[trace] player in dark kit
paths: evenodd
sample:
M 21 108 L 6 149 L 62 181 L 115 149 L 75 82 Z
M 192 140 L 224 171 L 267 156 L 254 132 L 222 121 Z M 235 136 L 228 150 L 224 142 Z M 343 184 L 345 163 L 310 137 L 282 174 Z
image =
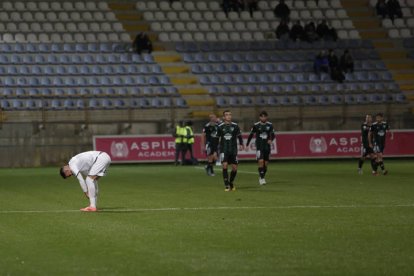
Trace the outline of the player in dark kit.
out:
M 379 113 L 375 115 L 376 122 L 371 125 L 370 130 L 368 136 L 370 144 L 376 154 L 376 161 L 377 165 L 381 167 L 382 173 L 384 176 L 389 172 L 385 168 L 383 161 L 383 153 L 385 148 L 386 136 L 387 130 L 389 130 L 389 126 L 387 122 L 383 120 L 383 113 Z M 377 175 L 377 170 L 373 171 L 373 175 Z
M 372 147 L 370 146 L 369 137 L 369 133 L 372 123 L 372 116 L 370 115 L 366 115 L 364 124 L 362 122 L 361 129 L 362 144 L 361 147 L 361 156 L 359 160 L 358 161 L 358 172 L 359 174 L 363 174 L 362 166 L 367 156 L 371 159 L 371 163 L 372 171 L 376 173 L 377 167 L 376 160 L 376 156 L 374 152 Z M 372 145 L 372 141 L 371 139 L 371 143 Z
M 258 161 L 259 183 L 261 185 L 265 185 L 266 183 L 265 177 L 269 160 L 270 159 L 271 145 L 275 137 L 273 125 L 268 120 L 268 115 L 266 111 L 262 111 L 259 115 L 260 121 L 255 123 L 251 129 L 250 134 L 247 141 L 246 147 L 248 147 L 254 135 L 256 139 L 255 141 L 256 149 L 256 157 Z
M 214 173 L 213 166 L 217 159 L 219 140 L 218 135 L 217 137 L 218 126 L 220 122 L 215 114 L 210 114 L 209 117 L 210 121 L 204 126 L 203 131 L 203 136 L 207 157 L 207 164 L 206 169 L 207 175 L 212 176 L 216 175 Z
M 238 149 L 237 140 L 239 141 L 240 148 L 244 149 L 243 141 L 240 129 L 238 125 L 232 121 L 232 116 L 231 111 L 227 110 L 223 112 L 223 116 L 224 122 L 218 126 L 218 134 L 220 145 L 221 156 L 223 173 L 223 178 L 226 192 L 231 191 L 236 191 L 233 183 L 235 178 L 237 174 L 238 161 L 237 157 L 238 153 Z M 232 164 L 232 169 L 231 171 L 230 178 L 229 180 L 228 173 L 228 164 Z

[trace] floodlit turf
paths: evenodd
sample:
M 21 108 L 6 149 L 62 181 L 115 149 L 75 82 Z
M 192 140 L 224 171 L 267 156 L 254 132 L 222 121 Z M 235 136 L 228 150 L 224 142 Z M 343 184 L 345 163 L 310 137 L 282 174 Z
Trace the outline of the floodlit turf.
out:
M 202 167 L 177 167 L 170 165 L 111 165 L 108 176 L 100 181 L 100 213 L 82 213 L 76 210 L 88 204 L 75 178 L 62 180 L 56 168 L 30 169 L 0 169 L 0 275 L 276 275 L 414 275 L 414 160 L 386 162 L 390 175 L 374 177 L 370 175 L 367 161 L 364 176 L 356 173 L 356 161 L 288 162 L 272 162 L 267 176 L 268 186 L 259 187 L 256 166 L 252 163 L 241 163 L 236 181 L 237 192 L 224 192 L 220 170 L 216 167 L 216 177 L 207 177 Z

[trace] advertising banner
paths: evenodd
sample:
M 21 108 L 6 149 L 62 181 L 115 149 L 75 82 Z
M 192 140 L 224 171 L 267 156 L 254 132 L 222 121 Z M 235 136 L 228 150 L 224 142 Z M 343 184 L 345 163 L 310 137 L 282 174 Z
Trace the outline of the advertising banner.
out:
M 342 158 L 359 157 L 361 153 L 361 139 L 359 131 L 337 131 L 321 132 L 316 131 L 314 132 L 277 132 L 275 141 L 273 141 L 271 159 L 278 159 L 311 158 L 317 159 L 324 158 Z M 94 149 L 107 152 L 111 156 L 113 163 L 158 162 L 174 162 L 175 148 L 174 138 L 170 135 L 129 135 L 127 136 L 94 136 Z M 400 130 L 387 133 L 387 141 L 384 154 L 387 156 L 398 157 L 403 157 L 414 156 L 414 130 Z M 194 155 L 197 159 L 201 160 L 205 159 L 204 145 L 202 145 L 201 135 L 196 135 L 193 147 Z M 256 151 L 253 139 L 248 148 L 243 151 L 239 151 L 239 160 L 255 159 Z M 245 144 L 247 140 L 247 134 L 243 135 Z

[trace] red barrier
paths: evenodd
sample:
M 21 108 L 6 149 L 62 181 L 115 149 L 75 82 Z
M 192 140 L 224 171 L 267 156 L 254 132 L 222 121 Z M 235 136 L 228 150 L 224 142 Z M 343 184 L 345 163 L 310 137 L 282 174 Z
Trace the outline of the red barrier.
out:
M 356 131 L 331 131 L 327 132 L 280 132 L 276 133 L 276 139 L 272 145 L 272 159 L 313 158 L 339 158 L 356 157 L 360 156 L 361 146 L 361 141 L 360 132 Z M 135 135 L 133 136 L 94 136 L 94 149 L 107 152 L 111 157 L 114 163 L 157 162 L 174 162 L 175 148 L 174 137 L 167 135 Z M 387 156 L 399 157 L 414 156 L 414 130 L 398 130 L 388 134 L 387 143 L 384 154 Z M 201 145 L 201 135 L 196 135 L 195 139 L 194 150 L 194 156 L 200 160 L 205 160 L 204 145 Z M 239 151 L 239 159 L 255 159 L 254 138 L 249 147 L 244 151 Z M 243 135 L 245 143 L 247 139 L 247 134 Z

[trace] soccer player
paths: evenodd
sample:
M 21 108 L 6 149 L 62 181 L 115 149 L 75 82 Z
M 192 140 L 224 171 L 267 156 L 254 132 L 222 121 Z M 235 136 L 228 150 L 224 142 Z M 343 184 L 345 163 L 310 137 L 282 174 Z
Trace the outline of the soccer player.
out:
M 383 154 L 385 147 L 386 137 L 386 133 L 389 128 L 388 122 L 384 121 L 382 112 L 375 115 L 375 122 L 371 125 L 368 137 L 370 145 L 374 150 L 376 154 L 376 160 L 377 166 L 380 166 L 383 175 L 385 175 L 389 172 L 385 168 L 383 160 Z M 377 170 L 373 171 L 373 175 L 378 175 Z
M 372 124 L 372 116 L 370 115 L 366 115 L 364 124 L 362 122 L 361 129 L 362 144 L 361 147 L 361 156 L 359 160 L 358 161 L 358 172 L 359 174 L 363 174 L 362 166 L 367 156 L 371 159 L 371 163 L 372 171 L 373 173 L 377 171 L 376 156 L 370 143 L 368 135 Z M 372 145 L 372 141 L 371 139 L 371 143 Z
M 110 156 L 107 153 L 99 151 L 88 151 L 79 154 L 71 158 L 68 164 L 63 166 L 60 170 L 60 175 L 65 179 L 73 175 L 77 178 L 83 191 L 87 198 L 89 198 L 90 204 L 88 207 L 80 209 L 81 211 L 88 212 L 97 212 L 98 183 L 98 179 L 106 174 L 107 169 L 111 162 Z
M 265 185 L 266 183 L 265 177 L 270 156 L 271 148 L 271 144 L 275 137 L 274 130 L 272 123 L 268 121 L 268 115 L 266 111 L 262 111 L 259 115 L 259 121 L 255 123 L 251 129 L 250 134 L 247 141 L 246 147 L 248 147 L 254 135 L 256 139 L 255 141 L 256 149 L 256 157 L 258 162 L 259 182 L 260 185 Z
M 213 166 L 217 159 L 217 158 L 219 139 L 217 135 L 218 130 L 218 126 L 220 122 L 215 114 L 210 114 L 209 117 L 210 121 L 204 126 L 203 130 L 203 134 L 202 138 L 205 145 L 206 152 L 207 156 L 207 162 L 206 171 L 207 175 L 211 176 L 215 175 L 214 171 Z
M 238 161 L 237 157 L 238 151 L 237 140 L 239 141 L 239 145 L 242 150 L 244 149 L 243 141 L 240 129 L 238 125 L 232 121 L 232 113 L 228 110 L 223 111 L 223 117 L 224 121 L 218 126 L 218 132 L 217 132 L 219 139 L 221 155 L 223 175 L 223 178 L 226 192 L 231 191 L 235 191 L 234 180 L 237 174 Z M 228 176 L 228 167 L 229 163 L 232 167 L 230 178 Z

